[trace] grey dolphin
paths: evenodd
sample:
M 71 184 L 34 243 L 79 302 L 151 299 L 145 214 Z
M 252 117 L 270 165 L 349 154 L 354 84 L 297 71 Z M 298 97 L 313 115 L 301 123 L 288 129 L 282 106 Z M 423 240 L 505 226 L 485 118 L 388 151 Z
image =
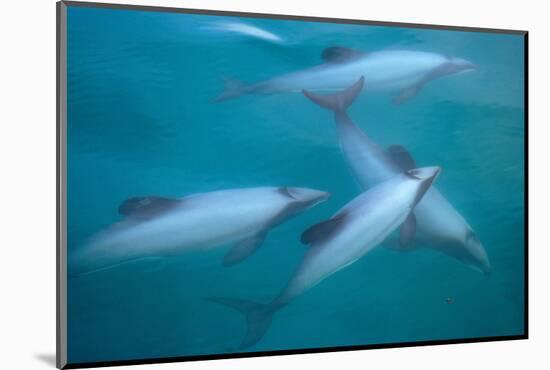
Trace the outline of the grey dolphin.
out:
M 268 94 L 294 92 L 299 92 L 304 89 L 311 91 L 330 91 L 343 89 L 351 85 L 361 76 L 365 76 L 369 82 L 367 89 L 379 91 L 399 91 L 394 98 L 394 103 L 399 104 L 415 96 L 426 84 L 435 79 L 460 72 L 473 70 L 477 68 L 474 64 L 464 59 L 445 56 L 437 53 L 401 50 L 392 50 L 373 52 L 369 53 L 337 46 L 325 49 L 322 53 L 323 64 L 286 74 L 264 81 L 251 84 L 247 84 L 234 80 L 227 80 L 225 91 L 218 97 L 217 101 L 227 100 L 247 94 Z
M 218 21 L 209 23 L 201 27 L 203 30 L 207 30 L 227 33 L 231 33 L 265 41 L 275 44 L 283 44 L 287 41 L 279 35 L 258 26 L 240 21 Z
M 304 292 L 336 272 L 348 266 L 363 256 L 379 244 L 407 218 L 429 188 L 440 171 L 440 167 L 427 167 L 419 169 L 414 169 L 395 176 L 362 193 L 342 208 L 328 220 L 314 225 L 305 231 L 301 237 L 302 243 L 310 245 L 304 257 L 287 285 L 270 304 L 260 304 L 244 300 L 227 298 L 210 298 L 209 300 L 235 309 L 246 315 L 248 326 L 246 335 L 238 349 L 248 348 L 258 342 L 268 329 L 274 314 Z
M 68 267 L 71 275 L 92 272 L 137 259 L 172 255 L 195 249 L 203 249 L 231 244 L 235 245 L 224 258 L 223 263 L 227 266 L 237 263 L 254 253 L 262 243 L 270 229 L 297 214 L 328 198 L 328 193 L 314 189 L 291 187 L 261 187 L 259 188 L 235 189 L 196 194 L 177 199 L 157 197 L 137 197 L 126 200 L 119 208 L 119 213 L 124 216 L 124 220 L 99 233 L 80 249 L 70 253 Z
M 427 193 L 411 215 L 405 222 L 401 230 L 399 243 L 401 247 L 410 247 L 414 239 L 416 245 L 424 245 L 444 253 L 488 274 L 492 270 L 486 251 L 469 224 L 434 186 Z M 401 146 L 392 146 L 389 150 L 385 150 L 372 140 L 351 120 L 346 111 L 363 89 L 364 76 L 352 86 L 338 94 L 320 96 L 304 90 L 304 94 L 315 103 L 334 112 L 336 125 L 341 149 L 353 174 L 363 189 L 367 189 L 374 185 L 403 171 L 416 166 L 410 154 Z

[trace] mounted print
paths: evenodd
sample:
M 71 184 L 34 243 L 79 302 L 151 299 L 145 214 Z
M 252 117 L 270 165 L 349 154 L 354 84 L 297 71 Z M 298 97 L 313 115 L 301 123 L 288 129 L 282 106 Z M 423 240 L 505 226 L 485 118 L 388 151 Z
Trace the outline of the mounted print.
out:
M 76 2 L 58 2 L 58 368 L 71 368 L 288 354 L 527 338 L 527 33 L 522 31 L 390 23 L 382 22 Z

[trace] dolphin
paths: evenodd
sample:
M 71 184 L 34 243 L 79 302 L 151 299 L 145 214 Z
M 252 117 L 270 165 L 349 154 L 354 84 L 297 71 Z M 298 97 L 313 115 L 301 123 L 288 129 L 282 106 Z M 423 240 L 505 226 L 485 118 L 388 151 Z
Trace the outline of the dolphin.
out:
M 399 248 L 409 249 L 413 244 L 427 246 L 444 253 L 486 274 L 490 273 L 491 265 L 485 250 L 472 228 L 460 214 L 435 187 L 431 187 L 410 216 L 405 221 L 400 231 L 399 242 Z M 364 77 L 361 77 L 356 83 L 344 91 L 333 95 L 316 95 L 307 91 L 303 92 L 308 98 L 320 106 L 333 111 L 341 149 L 353 174 L 364 190 L 405 170 L 416 167 L 414 160 L 404 147 L 396 145 L 385 150 L 372 140 L 351 120 L 346 111 L 363 89 Z
M 275 44 L 282 44 L 286 41 L 282 37 L 274 33 L 254 25 L 242 22 L 230 21 L 218 21 L 201 28 L 208 30 L 231 33 L 240 35 L 269 42 Z
M 335 46 L 325 49 L 322 53 L 323 64 L 279 76 L 268 80 L 255 83 L 249 85 L 235 80 L 227 80 L 225 90 L 215 101 L 222 101 L 238 97 L 245 94 L 270 94 L 292 92 L 299 92 L 304 89 L 310 91 L 331 91 L 344 89 L 354 83 L 359 77 L 364 76 L 369 82 L 367 89 L 372 90 L 378 90 L 399 91 L 393 100 L 395 104 L 399 104 L 415 96 L 427 83 L 438 78 L 460 72 L 477 69 L 474 64 L 464 59 L 446 56 L 438 53 L 401 50 L 388 50 L 368 53 L 344 47 Z
M 188 250 L 199 250 L 229 244 L 235 244 L 222 261 L 225 266 L 234 265 L 254 253 L 263 242 L 269 230 L 293 216 L 329 198 L 329 193 L 313 189 L 294 187 L 260 187 L 256 188 L 235 189 L 196 194 L 177 199 L 152 196 L 131 198 L 121 204 L 118 211 L 125 218 L 94 237 L 80 249 L 70 253 L 68 266 L 70 275 L 76 275 L 92 272 L 142 258 L 160 257 L 179 254 Z
M 285 288 L 269 304 L 262 304 L 231 298 L 208 298 L 209 301 L 228 306 L 239 311 L 246 316 L 248 325 L 246 335 L 238 349 L 247 348 L 255 344 L 264 336 L 270 325 L 273 315 L 300 295 L 331 275 L 353 263 L 377 246 L 407 218 L 440 172 L 440 167 L 426 167 L 411 170 L 393 177 L 360 194 L 337 212 L 330 219 L 312 226 L 302 233 L 301 242 L 309 245 L 307 252 Z

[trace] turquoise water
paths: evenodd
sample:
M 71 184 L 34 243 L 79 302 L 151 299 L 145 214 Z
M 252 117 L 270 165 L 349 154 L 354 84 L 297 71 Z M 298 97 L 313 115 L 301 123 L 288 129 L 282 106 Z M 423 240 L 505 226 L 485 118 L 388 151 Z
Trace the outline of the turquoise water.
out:
M 440 165 L 444 171 L 437 181 L 438 188 L 473 227 L 491 259 L 493 273 L 489 278 L 450 258 L 425 248 L 405 254 L 380 247 L 309 291 L 278 313 L 265 337 L 248 351 L 279 350 L 524 334 L 524 93 L 523 36 L 258 19 L 244 20 L 280 35 L 286 42 L 283 46 L 207 28 L 222 17 L 70 7 L 68 13 L 68 255 L 99 231 L 120 219 L 117 210 L 123 200 L 140 195 L 181 196 L 220 189 L 262 186 L 301 186 L 331 191 L 331 199 L 275 228 L 257 253 L 236 267 L 224 268 L 220 262 L 229 246 L 201 253 L 195 252 L 161 261 L 138 262 L 68 280 L 68 356 L 71 363 L 227 353 L 234 351 L 245 334 L 246 322 L 238 312 L 204 301 L 206 297 L 225 296 L 268 302 L 283 288 L 307 249 L 298 240 L 305 228 L 328 217 L 360 192 L 340 152 L 332 116 L 298 94 L 248 96 L 218 104 L 210 102 L 222 91 L 225 76 L 254 82 L 317 64 L 324 47 L 339 45 L 365 50 L 400 49 L 438 52 L 471 60 L 479 66 L 479 71 L 450 76 L 431 82 L 413 100 L 397 107 L 390 102 L 396 92 L 364 92 L 349 110 L 350 117 L 380 145 L 402 144 L 410 150 L 419 165 Z

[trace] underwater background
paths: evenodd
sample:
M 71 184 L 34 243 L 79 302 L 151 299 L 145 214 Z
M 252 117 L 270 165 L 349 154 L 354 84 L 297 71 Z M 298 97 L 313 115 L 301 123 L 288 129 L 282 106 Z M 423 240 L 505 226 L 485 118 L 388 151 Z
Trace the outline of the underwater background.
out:
M 223 89 L 224 78 L 231 77 L 252 82 L 319 64 L 323 48 L 338 45 L 364 50 L 400 49 L 428 51 L 469 59 L 480 67 L 474 72 L 449 76 L 430 82 L 414 99 L 396 107 L 391 101 L 396 92 L 363 92 L 348 113 L 373 140 L 385 147 L 396 143 L 407 147 L 419 166 L 436 165 L 443 167 L 436 186 L 472 226 L 487 251 L 494 271 L 489 277 L 428 248 L 405 253 L 381 247 L 312 288 L 278 313 L 264 338 L 247 352 L 515 335 L 524 334 L 524 124 L 524 38 L 518 35 L 311 22 L 68 7 L 68 76 L 67 171 L 68 255 L 100 230 L 121 219 L 116 209 L 125 199 L 141 195 L 176 197 L 221 189 L 262 186 L 301 186 L 331 191 L 331 199 L 273 229 L 258 252 L 237 266 L 225 268 L 220 263 L 229 246 L 181 255 L 164 261 L 135 262 L 92 274 L 68 278 L 68 359 L 70 363 L 232 353 L 244 337 L 247 322 L 238 312 L 203 300 L 217 295 L 268 303 L 285 285 L 307 249 L 298 239 L 307 227 L 330 216 L 360 192 L 340 151 L 332 116 L 299 94 L 248 96 L 221 103 L 211 102 Z M 277 34 L 285 42 L 275 43 L 213 29 L 211 25 L 227 19 L 258 26 Z

